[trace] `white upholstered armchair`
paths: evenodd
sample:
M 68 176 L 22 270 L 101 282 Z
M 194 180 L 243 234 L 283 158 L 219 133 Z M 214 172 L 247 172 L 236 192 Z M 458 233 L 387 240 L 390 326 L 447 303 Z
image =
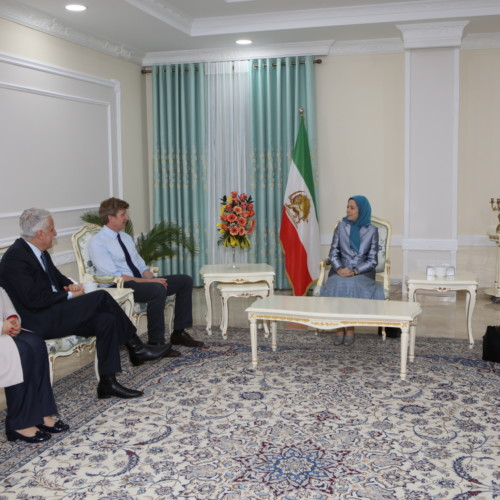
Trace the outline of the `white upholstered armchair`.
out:
M 85 224 L 76 232 L 71 237 L 74 251 L 78 267 L 80 282 L 86 282 L 95 280 L 96 270 L 93 264 L 88 251 L 88 244 L 91 238 L 101 230 L 100 226 L 93 224 Z M 146 303 L 135 302 L 132 310 L 129 315 L 138 328 L 141 319 L 146 316 Z M 167 324 L 171 333 L 173 330 L 173 323 L 175 300 L 175 295 L 167 296 L 166 306 L 165 308 L 167 315 Z M 120 277 L 116 277 L 111 280 L 116 283 L 117 288 L 123 288 L 123 279 Z M 159 268 L 154 267 L 150 267 L 151 271 L 156 274 Z
M 376 268 L 376 280 L 380 282 L 383 286 L 385 298 L 389 300 L 390 284 L 390 261 L 389 256 L 391 235 L 392 231 L 391 225 L 388 221 L 372 216 L 371 219 L 371 223 L 378 228 L 379 238 L 378 264 Z M 314 295 L 319 296 L 321 286 L 326 282 L 331 265 L 328 259 L 320 261 L 320 273 L 317 284 L 314 290 Z

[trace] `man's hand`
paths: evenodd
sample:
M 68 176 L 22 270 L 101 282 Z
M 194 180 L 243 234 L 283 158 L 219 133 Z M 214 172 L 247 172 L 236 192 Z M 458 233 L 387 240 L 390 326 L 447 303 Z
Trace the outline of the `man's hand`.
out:
M 62 288 L 67 292 L 71 292 L 73 298 L 80 296 L 84 294 L 84 290 L 83 285 L 77 284 L 71 284 Z
M 2 330 L 2 334 L 8 335 L 12 337 L 14 337 L 18 335 L 21 331 L 21 323 L 18 317 L 10 317 L 3 322 Z
M 154 277 L 154 274 L 149 270 L 144 270 L 142 278 L 138 278 L 131 276 L 126 275 L 122 275 L 122 277 L 125 282 L 131 280 L 140 283 L 158 283 L 162 284 L 166 289 L 168 285 L 166 278 L 161 278 Z

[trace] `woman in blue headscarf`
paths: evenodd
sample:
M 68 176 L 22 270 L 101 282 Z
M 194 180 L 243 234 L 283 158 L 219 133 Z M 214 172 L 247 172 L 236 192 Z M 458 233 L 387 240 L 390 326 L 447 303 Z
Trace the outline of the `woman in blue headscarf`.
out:
M 365 196 L 354 196 L 348 199 L 346 215 L 339 223 L 335 229 L 328 258 L 332 265 L 327 281 L 321 288 L 321 296 L 360 298 L 380 300 L 385 300 L 383 289 L 375 280 L 375 270 L 378 263 L 379 236 L 377 228 L 371 224 L 371 205 Z M 334 345 L 352 345 L 354 341 L 354 327 L 338 329 Z

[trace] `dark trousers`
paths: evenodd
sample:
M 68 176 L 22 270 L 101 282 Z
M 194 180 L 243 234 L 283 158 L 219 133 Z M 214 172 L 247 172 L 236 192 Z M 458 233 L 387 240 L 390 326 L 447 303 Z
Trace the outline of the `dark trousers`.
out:
M 38 425 L 43 423 L 43 417 L 58 413 L 50 382 L 48 356 L 45 342 L 39 334 L 22 331 L 18 336 L 13 338 L 19 352 L 22 366 L 24 382 L 5 388 L 7 407 L 6 430 L 19 430 Z
M 167 280 L 167 289 L 159 283 L 141 283 L 133 281 L 126 281 L 123 286 L 134 290 L 134 301 L 147 303 L 148 339 L 151 342 L 165 342 L 165 324 L 164 313 L 166 297 L 175 294 L 176 296 L 174 315 L 174 330 L 181 330 L 192 326 L 192 296 L 193 280 L 191 276 L 187 275 L 172 275 L 163 277 Z
M 121 371 L 119 346 L 128 342 L 136 332 L 136 328 L 118 304 L 109 293 L 103 290 L 98 290 L 54 305 L 39 315 L 40 324 L 24 324 L 29 329 L 41 333 L 44 339 L 52 339 L 72 335 L 77 335 L 87 337 L 96 336 L 96 350 L 100 375 L 110 375 Z

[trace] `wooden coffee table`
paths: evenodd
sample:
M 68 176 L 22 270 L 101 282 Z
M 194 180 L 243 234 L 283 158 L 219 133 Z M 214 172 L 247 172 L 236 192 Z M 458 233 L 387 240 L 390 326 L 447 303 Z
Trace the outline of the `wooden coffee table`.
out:
M 400 377 L 405 380 L 408 356 L 410 362 L 414 361 L 415 331 L 417 317 L 421 314 L 420 304 L 400 301 L 383 301 L 363 299 L 320 297 L 305 297 L 274 295 L 257 301 L 245 310 L 249 316 L 253 367 L 257 366 L 257 320 L 270 321 L 272 337 L 271 344 L 273 351 L 277 351 L 277 321 L 300 323 L 318 329 L 333 329 L 353 326 L 396 327 L 401 329 Z

